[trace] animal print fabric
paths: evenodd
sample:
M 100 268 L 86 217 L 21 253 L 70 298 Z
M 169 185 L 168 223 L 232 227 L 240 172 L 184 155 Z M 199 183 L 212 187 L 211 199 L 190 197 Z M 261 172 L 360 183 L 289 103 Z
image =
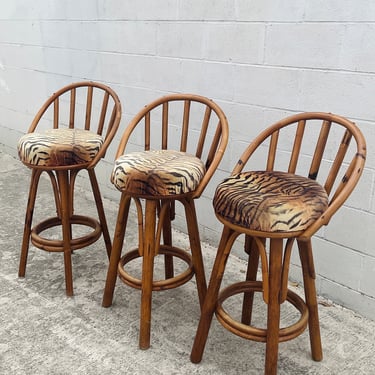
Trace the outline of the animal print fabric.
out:
M 52 167 L 85 164 L 91 161 L 97 154 L 103 143 L 103 137 L 88 130 L 60 128 L 58 129 L 49 129 L 42 133 L 32 132 L 34 133 L 28 133 L 21 137 L 18 143 L 18 151 L 20 159 L 25 163 L 30 165 Z
M 313 180 L 300 176 L 283 172 L 271 171 L 255 171 L 253 172 L 243 172 L 225 179 L 217 188 L 213 202 L 216 213 L 231 223 L 253 230 L 271 232 L 288 232 L 304 230 L 324 212 L 328 206 L 328 196 L 323 187 Z
M 123 155 L 116 160 L 111 179 L 118 190 L 123 191 L 140 196 L 165 196 L 178 195 L 192 192 L 197 188 L 205 173 L 205 168 L 203 162 L 198 158 L 187 153 L 171 150 L 149 150 L 151 151 L 134 152 Z

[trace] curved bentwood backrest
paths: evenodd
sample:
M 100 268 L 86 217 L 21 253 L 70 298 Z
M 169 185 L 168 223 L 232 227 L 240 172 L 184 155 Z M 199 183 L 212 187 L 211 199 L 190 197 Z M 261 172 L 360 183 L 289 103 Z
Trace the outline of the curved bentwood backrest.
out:
M 303 233 L 302 238 L 308 238 L 322 226 L 328 224 L 331 217 L 345 201 L 356 185 L 363 170 L 366 156 L 366 143 L 364 137 L 359 129 L 354 123 L 343 117 L 329 113 L 311 112 L 293 115 L 278 122 L 261 132 L 246 149 L 231 173 L 236 174 L 243 170 L 259 170 L 260 160 L 266 160 L 265 170 L 279 170 L 304 176 L 317 181 L 324 187 L 330 198 L 329 207 L 320 218 Z M 247 164 L 251 156 L 251 162 Z
M 124 133 L 118 148 L 116 159 L 123 154 L 126 148 L 127 152 L 133 151 L 159 149 L 171 149 L 186 152 L 196 156 L 204 161 L 206 169 L 206 174 L 194 194 L 195 198 L 200 196 L 221 160 L 228 141 L 228 124 L 225 115 L 218 105 L 206 97 L 190 94 L 171 94 L 160 98 L 147 105 L 132 119 Z
M 95 82 L 88 81 L 73 83 L 68 85 L 55 92 L 42 106 L 34 118 L 28 130 L 28 133 L 41 130 L 62 128 L 79 129 L 89 130 L 104 137 L 103 145 L 96 156 L 89 165 L 94 166 L 103 157 L 117 130 L 121 119 L 121 103 L 116 93 L 109 87 L 103 84 Z

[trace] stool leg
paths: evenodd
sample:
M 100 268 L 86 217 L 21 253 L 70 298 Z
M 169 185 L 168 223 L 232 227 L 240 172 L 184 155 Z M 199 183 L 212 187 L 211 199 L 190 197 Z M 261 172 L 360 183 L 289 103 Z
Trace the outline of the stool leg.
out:
M 61 204 L 61 216 L 62 230 L 64 259 L 65 277 L 66 289 L 66 293 L 69 297 L 73 295 L 73 279 L 72 272 L 71 249 L 71 245 L 70 247 L 72 237 L 71 228 L 70 217 L 71 211 L 70 207 L 71 207 L 69 199 L 69 171 L 56 171 L 57 176 L 59 185 Z
M 113 245 L 109 262 L 105 286 L 102 303 L 102 307 L 108 307 L 112 305 L 114 290 L 116 284 L 118 264 L 120 260 L 123 245 L 125 234 L 131 198 L 123 193 L 121 197 L 117 219 L 113 242 Z
M 309 312 L 309 334 L 313 360 L 320 361 L 323 359 L 323 355 L 321 341 L 317 299 L 316 295 L 315 278 L 315 274 L 312 251 L 311 240 L 307 241 L 298 241 L 299 252 L 300 256 L 303 273 L 305 296 L 306 302 Z
M 225 268 L 226 263 L 234 241 L 239 234 L 227 227 L 224 227 L 211 275 L 211 276 L 205 300 L 202 308 L 201 315 L 197 330 L 192 349 L 190 358 L 193 363 L 199 363 L 202 359 L 203 354 L 213 316 L 216 306 L 218 296 Z
M 192 260 L 196 279 L 199 298 L 201 309 L 206 295 L 207 290 L 207 286 L 203 261 L 201 247 L 199 231 L 198 226 L 194 201 L 192 198 L 187 198 L 184 202 L 185 212 L 187 224 L 189 238 L 192 255 Z
M 144 228 L 145 234 L 143 252 L 142 272 L 141 293 L 141 303 L 140 326 L 139 347 L 142 349 L 148 349 L 150 346 L 151 318 L 152 298 L 153 274 L 155 251 L 155 238 L 156 218 L 157 200 L 146 200 L 145 215 L 145 224 Z
M 245 250 L 249 257 L 246 277 L 246 281 L 256 281 L 257 274 L 259 262 L 259 251 L 257 247 L 256 243 L 250 235 L 246 235 L 245 240 Z M 254 291 L 250 292 L 244 292 L 242 311 L 242 315 L 241 322 L 248 325 L 251 323 L 252 309 L 254 297 Z
M 41 175 L 42 171 L 37 169 L 33 169 L 30 182 L 28 201 L 26 211 L 23 237 L 21 249 L 21 253 L 18 273 L 19 277 L 25 277 L 26 268 L 29 246 L 31 231 L 32 222 L 35 203 L 40 175 Z
M 279 340 L 280 312 L 280 292 L 282 268 L 283 239 L 270 239 L 269 271 L 269 295 L 267 325 L 266 352 L 265 365 L 265 375 L 275 375 L 277 372 L 278 350 Z
M 96 176 L 94 169 L 89 169 L 88 172 L 96 205 L 101 227 L 102 232 L 107 252 L 108 260 L 110 256 L 112 246 L 105 214 L 102 200 Z
M 172 244 L 172 237 L 171 222 L 174 218 L 174 202 L 168 202 L 168 207 L 167 212 L 164 219 L 163 226 L 163 241 L 165 245 L 167 245 L 171 246 Z M 165 267 L 165 277 L 166 279 L 171 278 L 173 278 L 174 274 L 174 269 L 173 256 L 169 255 L 165 254 L 167 255 L 164 255 Z

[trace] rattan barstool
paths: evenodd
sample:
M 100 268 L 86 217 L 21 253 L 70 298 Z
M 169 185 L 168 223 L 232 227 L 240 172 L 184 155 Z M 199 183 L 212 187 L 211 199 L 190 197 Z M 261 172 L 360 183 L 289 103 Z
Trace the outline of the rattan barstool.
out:
M 300 335 L 308 325 L 313 360 L 322 360 L 322 352 L 315 282 L 315 275 L 311 237 L 323 226 L 328 224 L 332 216 L 345 201 L 355 187 L 363 170 L 366 153 L 365 139 L 357 126 L 343 117 L 327 113 L 313 113 L 296 114 L 278 122 L 256 137 L 241 156 L 230 176 L 218 185 L 213 202 L 217 218 L 224 226 L 191 354 L 191 361 L 198 364 L 201 360 L 214 312 L 219 322 L 228 330 L 244 338 L 266 343 L 265 375 L 277 374 L 278 351 L 279 342 L 290 340 Z M 219 291 L 229 254 L 236 240 L 241 234 L 245 236 L 245 250 L 248 255 L 248 267 L 245 281 L 239 281 Z M 289 267 L 294 242 L 297 242 L 303 276 L 305 300 L 288 288 Z M 267 308 L 266 318 L 263 324 L 252 322 L 254 292 L 261 293 Z M 287 326 L 280 327 L 280 306 L 286 301 L 297 309 L 298 318 Z M 235 319 L 226 302 L 236 295 L 243 295 L 241 320 Z M 266 159 L 265 169 L 260 170 L 253 165 L 249 168 L 251 161 Z M 259 260 L 261 265 L 261 280 L 257 280 Z
M 225 115 L 216 103 L 204 97 L 190 94 L 171 94 L 158 99 L 147 105 L 136 115 L 127 128 L 120 143 L 112 176 L 112 182 L 121 193 L 121 197 L 112 250 L 103 299 L 103 306 L 109 307 L 112 303 L 117 274 L 127 285 L 141 290 L 140 326 L 139 347 L 146 350 L 150 345 L 151 309 L 153 291 L 175 288 L 187 282 L 195 275 L 200 304 L 202 304 L 206 293 L 206 282 L 194 200 L 199 198 L 216 169 L 222 157 L 228 141 L 228 127 Z M 172 225 L 177 209 L 177 201 L 184 207 L 181 214 L 186 220 L 191 253 L 172 244 Z M 121 256 L 131 200 L 135 205 L 138 221 L 138 246 Z M 154 261 L 159 254 L 165 258 L 165 278 L 154 279 Z M 137 258 L 142 258 L 142 268 L 141 277 L 137 278 L 127 268 L 128 264 Z M 175 272 L 174 261 L 178 258 L 187 268 L 180 272 Z M 143 149 L 136 151 L 131 149 L 132 145 L 137 144 L 143 135 L 144 141 Z M 136 138 L 131 142 L 131 135 Z
M 111 251 L 111 242 L 98 183 L 94 168 L 103 157 L 117 130 L 121 119 L 121 106 L 119 98 L 112 89 L 100 83 L 90 82 L 79 82 L 65 86 L 52 95 L 41 108 L 35 117 L 28 131 L 18 142 L 19 159 L 32 171 L 19 267 L 19 277 L 25 276 L 30 239 L 34 246 L 49 252 L 62 252 L 64 257 L 66 292 L 68 296 L 73 295 L 73 282 L 71 256 L 72 251 L 86 247 L 98 240 L 103 235 L 108 256 Z M 74 213 L 74 191 L 77 174 L 85 169 L 89 176 L 99 219 Z M 56 208 L 56 215 L 39 222 L 33 226 L 33 215 L 40 177 L 43 172 L 47 173 L 51 180 Z M 48 235 L 47 230 L 55 227 L 61 227 L 61 236 L 57 239 Z M 77 226 L 87 227 L 89 232 L 76 237 L 73 230 Z

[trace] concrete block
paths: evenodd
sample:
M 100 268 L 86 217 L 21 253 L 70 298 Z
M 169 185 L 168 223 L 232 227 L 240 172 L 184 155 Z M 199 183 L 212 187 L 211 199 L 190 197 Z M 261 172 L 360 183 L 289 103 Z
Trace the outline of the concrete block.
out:
M 8 138 L 8 133 L 10 129 L 14 129 L 17 132 L 19 132 L 20 136 L 26 133 L 35 115 L 35 114 L 23 112 L 19 113 L 17 117 L 14 116 L 14 110 L 10 108 L 0 107 L 0 127 L 5 130 L 1 132 L 0 138 L 2 143 L 9 143 L 10 146 L 16 148 L 16 144 Z
M 300 100 L 300 76 L 298 71 L 291 69 L 261 66 L 236 65 L 233 78 L 236 83 L 236 89 L 234 97 L 234 101 L 241 103 L 273 108 L 298 108 Z
M 263 108 L 255 106 L 230 102 L 225 102 L 221 105 L 229 122 L 231 141 L 237 141 L 250 142 L 258 133 L 264 129 L 266 125 L 264 120 L 265 114 Z
M 2 56 L 0 58 L 0 66 L 2 66 L 4 70 L 8 67 L 12 67 L 17 66 L 21 68 L 33 70 L 43 70 L 45 61 L 44 58 L 44 49 L 39 47 L 17 44 L 3 44 L 1 47 L 2 52 Z
M 96 21 L 91 22 L 52 20 L 46 20 L 41 22 L 40 26 L 43 37 L 43 46 L 50 47 L 59 48 L 82 49 L 96 50 L 99 48 L 100 36 L 100 30 Z
M 137 87 L 141 87 L 151 89 L 156 92 L 160 91 L 171 92 L 183 92 L 185 89 L 182 84 L 183 80 L 183 76 L 181 64 L 181 60 L 172 58 L 162 58 L 155 56 L 127 56 L 123 58 L 126 62 L 126 65 L 122 65 L 121 69 L 128 70 L 120 75 L 120 82 L 128 84 Z
M 94 58 L 99 66 L 101 76 L 104 81 L 119 84 L 135 87 L 139 86 L 140 76 L 142 73 L 142 65 L 144 58 L 141 56 L 137 57 L 132 55 L 107 52 L 109 53 L 92 53 L 92 61 Z M 86 52 L 87 54 L 91 52 Z
M 265 62 L 267 65 L 296 67 L 300 68 L 303 67 L 331 69 L 338 66 L 340 59 L 340 52 L 345 26 L 340 24 L 322 23 L 277 23 L 267 25 L 266 31 L 265 50 Z M 321 43 L 324 39 L 324 44 Z
M 2 85 L 4 89 L 0 91 L 0 96 L 1 106 L 16 111 L 12 114 L 19 112 L 29 113 L 34 115 L 50 94 L 46 94 L 46 78 L 43 73 L 31 70 L 20 69 L 13 67 L 6 68 Z M 24 85 L 26 81 L 28 85 Z
M 57 18 L 65 15 L 66 19 L 73 20 L 97 20 L 99 17 L 99 9 L 96 3 L 94 7 L 91 0 L 81 0 L 78 2 L 74 0 L 67 0 L 63 4 L 59 4 L 53 3 L 54 6 L 50 5 L 50 10 L 48 14 L 55 13 Z M 118 7 L 122 2 L 116 2 Z
M 355 6 L 359 4 L 349 0 L 332 0 L 328 2 L 323 0 L 317 0 L 313 2 L 305 2 L 305 8 L 304 19 L 307 21 L 312 21 L 323 22 L 327 21 L 336 22 L 346 22 L 346 23 L 358 21 L 360 22 L 365 21 L 374 21 L 375 3 L 370 0 L 362 0 L 359 6 Z
M 5 20 L 0 23 L 0 44 L 4 43 L 8 44 L 19 44 L 26 45 L 30 44 L 36 46 L 41 45 L 41 41 L 44 40 L 43 32 L 40 21 L 22 20 Z
M 207 28 L 207 42 L 205 56 L 207 59 L 220 61 L 259 64 L 263 62 L 264 41 L 265 27 L 263 24 L 242 23 L 227 23 L 219 22 L 210 24 Z
M 231 172 L 237 163 L 240 157 L 250 143 L 246 140 L 242 141 L 236 140 L 231 140 L 225 155 L 226 163 L 227 168 L 226 169 L 229 173 Z M 250 164 L 249 162 L 244 168 L 245 169 L 252 169 L 252 166 L 257 164 L 255 160 L 252 160 Z
M 84 5 L 82 0 L 79 4 L 73 0 L 62 2 L 54 2 L 56 1 L 47 2 L 40 0 L 36 0 L 31 3 L 26 0 L 17 0 L 19 1 L 4 2 L 0 15 L 0 19 L 21 20 L 52 19 L 66 19 L 66 10 L 69 3 L 75 3 L 76 7 L 71 9 L 77 9 L 77 5 L 85 6 L 86 10 L 86 14 L 97 7 L 87 6 L 87 0 Z
M 369 143 L 375 136 L 375 127 L 373 122 L 372 121 L 360 120 L 355 120 L 356 123 L 359 128 L 363 134 L 366 140 L 367 146 L 366 164 L 365 165 L 366 168 L 374 169 L 375 167 L 375 151 L 371 146 Z
M 375 121 L 375 115 L 372 109 L 372 99 L 375 94 L 375 76 L 336 71 L 301 70 L 300 97 L 299 106 L 294 105 L 295 108 L 308 111 L 324 111 L 336 113 L 352 119 L 360 118 Z
M 196 202 L 197 216 L 199 220 L 197 221 L 203 226 L 211 228 L 215 230 L 220 229 L 220 225 L 218 223 L 218 219 L 216 218 L 212 204 L 212 197 L 208 198 L 203 196 L 196 200 Z
M 318 291 L 320 295 L 329 299 L 340 305 L 355 311 L 360 314 L 370 319 L 375 320 L 375 298 L 363 294 L 355 290 L 345 287 L 330 280 L 324 278 L 319 281 L 320 287 Z
M 100 19 L 113 20 L 173 20 L 178 18 L 178 2 L 171 0 L 161 0 L 157 3 L 157 7 L 153 0 L 144 0 L 140 2 L 136 2 L 127 0 L 115 1 L 110 2 L 106 1 L 99 1 L 96 5 L 98 9 L 98 15 Z
M 229 176 L 229 172 L 228 171 L 224 171 L 220 169 L 217 169 L 213 176 L 206 187 L 205 191 L 203 192 L 202 197 L 206 198 L 209 207 L 208 210 L 211 211 L 212 209 L 212 200 L 214 196 L 217 187 L 219 183 L 221 183 L 225 178 Z
M 234 2 L 231 0 L 209 0 L 202 2 L 189 2 L 183 1 L 179 3 L 178 14 L 180 20 L 189 20 L 210 21 L 215 20 L 219 21 L 224 20 L 235 20 L 235 12 L 236 8 Z
M 115 88 L 118 95 L 123 103 L 123 109 L 124 115 L 129 116 L 126 118 L 130 119 L 144 107 L 148 103 L 163 95 L 163 92 L 156 92 L 153 90 L 146 88 L 137 87 L 131 86 L 127 86 L 126 82 L 121 84 L 115 85 L 111 85 Z M 126 124 L 126 122 L 123 123 Z
M 341 246 L 338 244 L 314 237 L 313 242 L 313 251 L 315 262 L 316 273 L 323 277 L 355 290 L 358 290 L 359 286 L 359 270 L 361 269 L 362 259 L 363 255 L 348 248 Z
M 231 65 L 221 63 L 207 62 L 203 63 L 195 60 L 184 59 L 180 61 L 181 63 L 181 81 L 178 86 L 182 87 L 184 92 L 194 93 L 208 97 L 214 100 L 220 99 L 225 101 L 229 101 L 233 100 L 233 94 L 235 87 L 233 68 Z
M 302 2 L 287 2 L 280 0 L 269 1 L 255 0 L 237 0 L 236 5 L 236 14 L 237 20 L 242 21 L 267 22 L 278 21 L 286 22 L 287 21 L 300 21 L 304 16 L 304 12 L 305 4 Z
M 375 25 L 372 23 L 355 23 L 351 24 L 345 25 L 345 32 L 343 40 L 343 44 L 341 54 L 341 63 L 338 65 L 344 69 L 357 72 L 358 71 L 369 73 L 375 73 L 375 42 L 373 37 L 375 30 Z M 375 6 L 373 6 L 373 10 L 375 15 Z
M 88 76 L 89 68 L 90 64 L 93 64 L 96 59 L 87 59 L 85 52 L 77 50 L 69 52 L 64 48 L 44 48 L 43 51 L 44 62 L 42 70 L 49 73 L 56 74 L 63 74 L 67 76 L 77 76 L 77 71 L 79 71 L 81 66 L 84 65 L 84 76 Z
M 0 14 L 0 19 L 5 20 L 9 19 L 13 20 L 18 19 L 23 19 L 27 18 L 30 13 L 30 9 L 27 5 L 25 1 L 23 2 L 25 3 L 9 2 L 5 2 L 2 6 L 2 10 Z
M 71 72 L 72 77 L 79 77 L 76 79 L 85 80 L 102 81 L 104 76 L 102 63 L 101 56 L 103 54 L 94 51 L 80 50 L 74 50 L 67 55 L 70 56 Z M 118 80 L 107 80 L 109 86 L 111 82 L 115 82 Z M 55 73 L 59 73 L 58 70 L 54 70 Z
M 207 37 L 208 25 L 204 23 L 159 23 L 157 30 L 157 51 L 158 55 L 168 57 L 185 58 L 202 59 L 204 56 L 203 52 Z
M 355 209 L 366 211 L 370 210 L 375 214 L 375 210 L 372 209 L 371 204 L 373 202 L 374 190 L 373 192 L 374 187 L 373 182 L 375 177 L 373 171 L 366 169 L 363 172 L 361 177 L 357 185 L 352 193 L 347 200 L 345 204 L 347 207 L 351 207 Z
M 17 144 L 19 139 L 25 132 L 21 131 L 18 129 L 7 128 L 2 134 L 0 138 L 0 143 L 4 145 L 3 148 L 7 153 L 18 160 L 18 155 Z M 6 141 L 4 138 L 4 132 L 6 135 Z
M 344 247 L 355 249 L 362 254 L 367 254 L 375 257 L 375 250 L 373 246 L 373 232 L 367 228 L 373 228 L 375 223 L 375 216 L 371 213 L 350 208 L 343 206 L 334 216 L 326 228 L 325 233 L 325 237 L 326 239 Z M 350 268 L 354 268 L 353 264 Z
M 366 256 L 367 257 L 363 257 L 363 263 L 361 271 L 359 275 L 360 279 L 360 284 L 359 291 L 369 296 L 375 296 L 375 284 L 374 280 L 375 270 L 375 256 L 374 257 L 370 257 Z M 375 254 L 375 250 L 374 253 Z
M 274 108 L 276 109 L 270 108 L 265 108 L 264 111 L 264 118 L 265 118 L 264 122 L 264 126 L 265 128 L 270 126 L 279 121 L 285 118 L 295 114 L 295 111 L 289 111 L 284 109 Z
M 96 38 L 98 38 L 99 43 L 96 49 L 100 48 L 102 50 L 111 52 L 142 55 L 154 55 L 156 52 L 156 42 L 157 24 L 150 22 L 139 22 L 130 20 L 128 21 L 103 21 L 96 25 L 93 31 Z M 92 21 L 91 25 L 95 25 L 96 23 Z M 107 37 L 111 35 L 114 37 Z

